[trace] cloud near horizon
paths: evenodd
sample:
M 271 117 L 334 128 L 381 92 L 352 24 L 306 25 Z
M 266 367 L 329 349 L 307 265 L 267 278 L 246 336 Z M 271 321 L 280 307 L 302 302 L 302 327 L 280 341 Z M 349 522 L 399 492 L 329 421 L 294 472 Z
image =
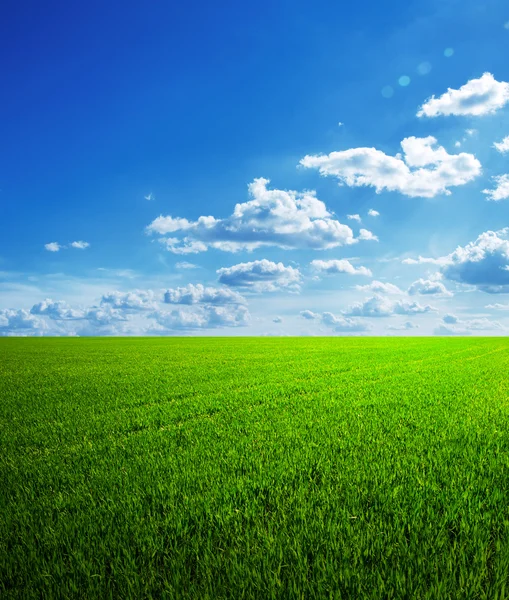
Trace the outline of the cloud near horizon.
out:
M 423 314 L 437 310 L 429 305 L 422 306 L 417 302 L 408 302 L 404 300 L 393 301 L 385 297 L 379 295 L 375 295 L 362 302 L 351 305 L 343 314 L 347 316 L 358 317 L 390 317 L 394 315 L 412 315 Z
M 488 231 L 480 234 L 476 240 L 463 247 L 459 246 L 450 254 L 436 259 L 430 258 L 406 259 L 401 262 L 405 264 L 435 264 L 440 267 L 440 271 L 446 279 L 463 284 L 473 285 L 479 290 L 489 293 L 509 293 L 509 241 L 503 237 L 508 235 L 509 230 L 505 228 L 496 232 Z
M 340 333 L 347 333 L 366 332 L 371 330 L 372 328 L 371 324 L 359 319 L 352 319 L 342 316 L 337 316 L 330 312 L 314 313 L 309 310 L 304 310 L 300 312 L 301 317 L 307 320 L 314 320 L 318 321 L 325 326 L 333 329 L 333 331 Z

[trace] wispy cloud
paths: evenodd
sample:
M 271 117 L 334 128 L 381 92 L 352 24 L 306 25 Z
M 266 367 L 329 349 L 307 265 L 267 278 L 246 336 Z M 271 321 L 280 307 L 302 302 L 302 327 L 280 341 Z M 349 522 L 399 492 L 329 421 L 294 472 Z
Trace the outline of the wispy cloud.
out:
M 488 200 L 497 201 L 504 200 L 509 198 L 509 174 L 504 174 L 502 175 L 493 177 L 496 185 L 495 189 L 486 189 L 482 192 L 488 196 Z

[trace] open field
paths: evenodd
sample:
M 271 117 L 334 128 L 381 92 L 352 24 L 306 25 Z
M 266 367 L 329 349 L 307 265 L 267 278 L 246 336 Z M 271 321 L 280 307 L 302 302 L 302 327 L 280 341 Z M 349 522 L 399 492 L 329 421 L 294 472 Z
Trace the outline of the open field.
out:
M 500 599 L 509 597 L 509 343 L 508 339 L 366 338 L 250 338 L 96 339 L 0 339 L 0 596 L 4 598 L 159 598 L 219 599 L 324 598 Z

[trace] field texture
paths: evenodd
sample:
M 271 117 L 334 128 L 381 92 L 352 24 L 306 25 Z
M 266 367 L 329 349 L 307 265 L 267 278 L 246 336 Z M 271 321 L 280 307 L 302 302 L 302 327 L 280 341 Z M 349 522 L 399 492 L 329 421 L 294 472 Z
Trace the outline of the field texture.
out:
M 61 598 L 304 599 L 500 599 L 509 598 L 509 341 L 505 339 L 327 338 L 273 339 L 6 339 L 0 340 L 0 590 L 1 598 Z

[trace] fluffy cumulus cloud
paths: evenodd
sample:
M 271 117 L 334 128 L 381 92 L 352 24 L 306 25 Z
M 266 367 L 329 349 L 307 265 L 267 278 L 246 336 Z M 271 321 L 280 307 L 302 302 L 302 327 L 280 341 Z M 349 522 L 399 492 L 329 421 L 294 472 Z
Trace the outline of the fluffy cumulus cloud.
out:
M 463 247 L 459 245 L 456 250 L 449 255 L 435 259 L 431 258 L 406 259 L 402 262 L 407 264 L 422 263 L 433 263 L 439 265 L 443 276 L 451 281 L 475 286 L 480 290 L 490 293 L 509 293 L 509 242 L 506 238 L 509 231 L 507 228 L 496 232 L 488 231 L 483 233 L 474 241 Z
M 328 249 L 357 242 L 351 228 L 335 219 L 323 202 L 317 199 L 314 191 L 299 192 L 288 190 L 268 189 L 269 180 L 260 178 L 255 180 L 248 186 L 251 200 L 236 205 L 232 215 L 224 219 L 217 219 L 212 216 L 203 216 L 194 221 L 190 221 L 184 218 L 165 216 L 157 217 L 147 228 L 147 233 L 171 237 L 160 237 L 161 241 L 169 251 L 178 254 L 189 254 L 202 252 L 210 248 L 218 249 L 226 252 L 249 251 L 262 247 L 274 246 L 287 249 Z
M 122 292 L 116 291 L 108 293 L 102 296 L 101 301 L 101 305 L 109 305 L 115 309 L 121 309 L 130 311 L 157 310 L 157 303 L 154 294 L 151 290 L 146 291 L 138 290 L 127 292 Z
M 495 182 L 495 189 L 486 189 L 482 192 L 488 196 L 488 200 L 497 201 L 504 200 L 509 198 L 509 174 L 505 174 L 498 176 L 494 176 L 493 178 Z
M 70 245 L 72 248 L 79 249 L 85 249 L 89 247 L 91 245 L 87 242 L 83 241 L 75 241 L 70 244 Z
M 229 267 L 220 268 L 215 272 L 218 274 L 219 282 L 228 286 L 242 288 L 259 292 L 286 289 L 296 291 L 300 288 L 301 274 L 299 269 L 289 266 L 285 266 L 282 262 L 277 263 L 264 259 L 250 262 L 242 263 Z
M 166 290 L 163 299 L 166 304 L 194 305 L 198 304 L 219 305 L 235 304 L 239 305 L 246 304 L 245 298 L 237 292 L 227 288 L 206 287 L 201 284 L 194 285 L 189 283 L 189 285 Z
M 380 214 L 377 210 L 371 209 L 368 210 L 368 215 L 372 217 L 376 217 L 380 215 Z
M 24 309 L 0 309 L 0 336 L 25 336 L 42 335 L 48 328 L 45 321 Z
M 44 245 L 44 246 L 47 251 L 54 252 L 58 252 L 63 247 L 57 242 L 51 242 Z
M 463 185 L 471 181 L 481 173 L 481 165 L 474 155 L 466 153 L 450 154 L 441 146 L 436 146 L 437 141 L 432 135 L 425 138 L 407 137 L 401 143 L 403 155 L 390 156 L 377 149 L 364 147 L 335 152 L 325 155 L 307 155 L 299 163 L 308 168 L 317 168 L 322 176 L 335 176 L 343 184 L 354 187 L 361 186 L 373 186 L 378 194 L 383 191 L 396 191 L 410 197 L 434 197 L 440 194 L 450 194 L 450 187 Z
M 248 325 L 250 320 L 250 315 L 246 306 L 231 304 L 229 305 L 218 306 L 208 305 L 195 307 L 191 310 L 178 309 L 171 311 L 156 311 L 148 316 L 156 321 L 156 326 L 151 328 L 150 333 L 162 333 L 183 330 L 187 330 L 212 329 L 226 327 L 243 327 Z
M 330 328 L 339 333 L 351 333 L 368 331 L 372 328 L 370 324 L 358 319 L 353 319 L 342 316 L 337 316 L 330 312 L 315 313 L 309 310 L 300 311 L 300 315 L 305 319 L 318 321 L 323 325 Z
M 151 291 L 136 290 L 128 292 L 115 291 L 103 295 L 98 304 L 85 307 L 71 307 L 66 302 L 47 299 L 33 305 L 30 311 L 22 309 L 0 309 L 0 336 L 27 335 L 88 336 L 147 335 L 168 335 L 175 331 L 186 331 L 247 326 L 251 322 L 245 299 L 237 292 L 228 288 L 218 288 L 190 285 L 168 291 L 160 298 L 168 304 L 179 304 L 178 309 L 167 311 L 161 309 L 156 295 Z
M 494 143 L 494 147 L 497 151 L 501 153 L 505 153 L 509 152 L 509 136 L 506 136 L 502 141 L 497 143 L 497 142 Z
M 45 318 L 49 321 L 42 321 L 43 327 L 49 335 L 77 335 L 81 336 L 98 335 L 123 335 L 130 332 L 126 325 L 130 318 L 129 314 L 133 312 L 125 302 L 116 304 L 112 301 L 112 297 L 120 292 L 116 292 L 102 297 L 100 306 L 93 306 L 85 308 L 76 308 L 69 306 L 66 302 L 47 299 L 32 306 L 30 314 L 40 319 Z M 55 325 L 48 326 L 48 322 Z M 105 302 L 105 298 L 111 300 Z
M 430 117 L 458 115 L 480 116 L 493 113 L 509 103 L 509 83 L 496 81 L 492 73 L 484 73 L 482 77 L 470 80 L 457 90 L 448 88 L 447 92 L 437 98 L 433 97 L 425 102 L 417 113 L 417 117 Z
M 358 239 L 364 241 L 379 241 L 379 238 L 370 231 L 365 229 L 361 228 L 359 232 L 359 236 Z
M 348 316 L 359 317 L 389 317 L 395 315 L 414 315 L 426 313 L 436 310 L 430 305 L 421 305 L 417 302 L 408 302 L 403 300 L 393 301 L 385 297 L 379 295 L 375 295 L 360 303 L 353 304 L 343 313 Z
M 435 335 L 458 335 L 462 336 L 469 335 L 473 333 L 491 331 L 501 333 L 505 332 L 505 329 L 503 325 L 497 321 L 491 321 L 485 318 L 463 320 L 452 314 L 445 314 L 442 320 L 434 330 Z
M 442 282 L 435 280 L 426 280 L 421 278 L 411 284 L 407 291 L 409 295 L 430 295 L 445 296 L 450 297 L 454 294 L 447 290 L 445 286 Z
M 363 266 L 355 267 L 346 259 L 340 259 L 338 260 L 314 260 L 309 264 L 313 270 L 320 273 L 333 274 L 344 273 L 352 275 L 357 275 L 372 276 L 372 272 L 367 268 Z
M 65 302 L 63 301 L 54 301 L 50 299 L 45 299 L 44 301 L 34 304 L 29 312 L 33 315 L 46 316 L 51 319 L 57 321 L 74 320 L 83 319 L 85 314 L 83 310 L 78 309 L 74 309 Z
M 360 291 L 370 292 L 378 294 L 380 293 L 385 294 L 403 294 L 404 292 L 397 286 L 393 284 L 381 282 L 377 280 L 373 280 L 370 284 L 364 285 L 357 285 L 356 289 Z

